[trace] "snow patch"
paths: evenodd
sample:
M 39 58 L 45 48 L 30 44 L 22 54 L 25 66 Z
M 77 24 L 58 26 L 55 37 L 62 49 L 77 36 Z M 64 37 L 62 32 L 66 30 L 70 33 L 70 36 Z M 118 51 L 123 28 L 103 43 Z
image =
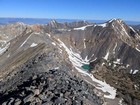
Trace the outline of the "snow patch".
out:
M 30 47 L 34 47 L 38 45 L 36 43 L 32 43 L 30 46 Z
M 51 37 L 51 35 L 47 33 L 48 36 Z
M 86 45 L 84 41 L 84 48 L 86 48 Z
M 56 69 L 56 70 L 60 68 L 58 67 L 53 68 Z
M 112 63 L 119 64 L 120 64 L 120 60 L 122 59 L 118 59 Z
M 92 26 L 94 25 L 85 25 L 87 26 L 83 26 L 78 28 L 74 28 L 74 30 L 85 30 L 86 27 Z
M 140 70 L 135 70 L 134 69 L 133 74 L 135 74 Z
M 113 67 L 116 67 L 118 65 L 114 64 L 113 63 Z
M 138 90 L 140 88 L 136 85 L 134 85 L 135 90 Z
M 115 53 L 115 51 L 117 47 L 117 43 L 116 42 L 113 50 L 114 55 Z
M 84 48 L 86 48 L 86 42 L 85 44 L 86 39 L 84 39 Z
M 0 48 L 0 55 L 1 55 L 9 48 L 10 44 L 10 42 L 6 44 L 4 48 Z
M 89 62 L 93 62 L 97 60 L 97 58 L 96 58 L 91 61 Z
M 69 30 L 71 29 L 67 30 L 69 32 L 72 30 Z
M 104 24 L 100 24 L 96 25 L 99 26 L 106 27 L 107 25 L 107 23 L 102 23 Z
M 89 62 L 88 56 L 86 56 L 84 60 L 85 62 Z
M 56 43 L 52 42 L 53 45 L 56 46 Z
M 106 60 L 108 60 L 109 55 L 109 51 L 108 51 L 105 56 L 106 57 L 102 57 Z
M 102 92 L 106 92 L 110 94 L 108 95 L 104 94 L 104 97 L 107 98 L 111 99 L 115 99 L 116 95 L 116 89 L 113 87 L 112 87 L 104 81 L 104 82 L 96 79 L 93 75 L 88 73 L 77 67 L 75 68 L 79 71 L 78 72 L 82 73 L 87 76 L 88 76 L 93 80 L 91 81 L 97 82 L 95 83 L 99 85 L 97 86 L 93 84 L 91 85 L 93 85 L 98 89 L 104 91 Z
M 130 73 L 131 74 L 135 74 L 140 70 L 132 70 L 131 68 Z
M 128 64 L 126 65 L 127 69 L 130 65 Z
M 124 105 L 122 104 L 123 100 L 123 99 L 120 99 L 118 104 L 120 105 Z
M 103 61 L 102 66 L 106 64 L 104 63 Z
M 130 73 L 131 75 L 133 71 L 133 70 L 131 68 Z
M 109 63 L 109 66 L 111 66 L 111 63 Z

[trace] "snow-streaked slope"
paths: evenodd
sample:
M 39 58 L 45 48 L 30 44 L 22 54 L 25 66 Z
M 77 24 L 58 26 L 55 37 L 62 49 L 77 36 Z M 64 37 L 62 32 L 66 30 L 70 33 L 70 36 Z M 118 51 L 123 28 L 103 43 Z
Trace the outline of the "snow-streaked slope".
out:
M 116 20 L 118 19 L 114 18 L 110 20 L 109 19 L 109 23 L 110 23 L 115 20 Z
M 85 30 L 87 27 L 92 26 L 94 25 L 85 25 L 87 26 L 77 27 L 79 28 L 74 28 L 74 30 Z M 107 26 L 107 23 L 102 23 L 104 24 L 97 24 L 93 26 L 95 27 L 96 26 L 100 26 L 104 28 L 105 27 Z
M 73 52 L 71 48 L 70 49 L 68 48 L 67 47 L 60 39 L 57 40 L 60 42 L 60 46 L 63 46 L 67 53 L 68 53 L 70 61 L 72 62 L 75 67 L 80 67 L 84 64 L 89 64 L 89 59 L 88 61 L 87 56 L 84 60 L 80 55 L 81 54 L 75 53 Z
M 0 55 L 2 55 L 8 48 L 10 44 L 10 42 L 6 44 L 5 47 L 1 48 L 0 49 Z
M 85 30 L 86 27 L 92 26 L 94 25 L 87 25 L 82 27 L 76 28 L 73 29 L 75 30 Z
M 106 27 L 107 25 L 107 23 L 102 23 L 104 24 L 97 24 L 97 26 L 99 26 Z
M 21 44 L 19 48 L 21 48 L 27 41 L 31 36 L 33 34 L 30 34 L 25 41 Z
M 97 89 L 101 90 L 106 93 L 106 92 L 110 94 L 109 95 L 105 94 L 104 95 L 105 99 L 106 98 L 114 99 L 116 96 L 116 90 L 115 88 L 110 86 L 110 85 L 105 82 L 103 82 L 99 80 L 98 80 L 91 74 L 90 74 L 82 69 L 81 66 L 83 66 L 83 64 L 88 64 L 90 63 L 90 59 L 86 59 L 89 57 L 87 55 L 84 60 L 80 55 L 80 54 L 73 52 L 71 48 L 69 49 L 59 38 L 58 40 L 60 44 L 60 46 L 63 46 L 68 55 L 69 59 L 74 67 L 79 71 L 77 72 L 79 72 L 85 75 L 86 76 L 90 77 L 92 80 L 93 81 L 97 84 L 98 84 L 98 86 L 93 84 L 91 85 L 94 85 Z M 107 57 L 106 57 L 104 58 L 109 58 Z M 108 52 L 107 55 L 108 57 Z

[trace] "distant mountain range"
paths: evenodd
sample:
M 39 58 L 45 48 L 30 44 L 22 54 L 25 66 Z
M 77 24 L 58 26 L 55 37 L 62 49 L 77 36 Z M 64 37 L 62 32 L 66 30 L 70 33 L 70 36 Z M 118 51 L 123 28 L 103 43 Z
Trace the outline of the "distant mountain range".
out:
M 54 19 L 44 18 L 0 18 L 0 24 L 6 24 L 18 22 L 22 22 L 26 24 L 45 24 L 50 23 L 48 22 Z M 81 21 L 80 19 L 55 19 L 56 21 L 61 22 L 68 22 Z M 132 25 L 139 25 L 140 23 L 140 21 L 125 21 L 127 24 Z M 102 23 L 108 21 L 106 20 L 87 20 L 85 21 L 96 23 Z

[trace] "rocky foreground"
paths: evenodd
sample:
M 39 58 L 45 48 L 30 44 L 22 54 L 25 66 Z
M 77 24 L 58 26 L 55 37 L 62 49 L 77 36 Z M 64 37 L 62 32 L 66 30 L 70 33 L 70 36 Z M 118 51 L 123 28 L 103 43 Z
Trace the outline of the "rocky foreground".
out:
M 41 73 L 32 77 L 31 77 L 26 81 L 15 89 L 16 90 L 11 91 L 7 94 L 1 94 L 0 99 L 0 104 L 5 105 L 17 105 L 21 104 L 32 105 L 54 105 L 58 104 L 65 105 L 92 105 L 101 105 L 103 102 L 98 96 L 97 97 L 93 91 L 93 87 L 88 84 L 75 76 L 70 75 L 64 70 L 49 70 L 49 71 L 45 73 Z

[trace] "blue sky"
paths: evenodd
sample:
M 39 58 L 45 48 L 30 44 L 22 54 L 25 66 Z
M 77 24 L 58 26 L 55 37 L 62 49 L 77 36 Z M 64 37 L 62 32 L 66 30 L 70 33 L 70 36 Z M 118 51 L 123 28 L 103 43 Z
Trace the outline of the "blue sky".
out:
M 140 21 L 140 0 L 0 0 L 0 17 L 17 17 L 36 18 L 50 18 L 73 19 L 90 19 L 95 20 L 93 19 L 100 20 L 107 20 L 113 18 L 120 18 L 124 20 L 127 20 Z

